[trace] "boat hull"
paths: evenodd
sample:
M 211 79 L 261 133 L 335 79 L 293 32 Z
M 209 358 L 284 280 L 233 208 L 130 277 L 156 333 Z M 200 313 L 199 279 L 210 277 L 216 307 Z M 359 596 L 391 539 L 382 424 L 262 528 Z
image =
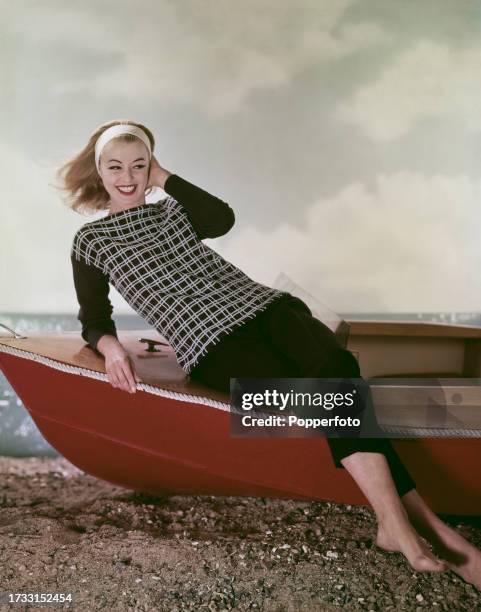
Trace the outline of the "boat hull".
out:
M 330 501 L 367 505 L 367 500 L 347 472 L 334 466 L 326 440 L 321 438 L 235 438 L 230 435 L 230 412 L 210 405 L 157 395 L 139 389 L 134 395 L 114 388 L 105 381 L 55 368 L 31 358 L 0 352 L 0 366 L 47 441 L 72 463 L 89 474 L 126 488 L 162 495 L 176 494 L 230 495 Z M 419 492 L 436 512 L 471 515 L 481 513 L 481 483 L 477 471 L 481 455 L 481 439 L 455 439 L 420 438 L 411 440 L 397 439 L 392 443 L 415 480 Z

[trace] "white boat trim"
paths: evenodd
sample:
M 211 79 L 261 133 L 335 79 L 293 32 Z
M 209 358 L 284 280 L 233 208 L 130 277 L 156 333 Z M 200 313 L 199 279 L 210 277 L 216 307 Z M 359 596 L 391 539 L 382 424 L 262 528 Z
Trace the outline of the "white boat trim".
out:
M 28 351 L 0 343 L 0 352 L 8 353 L 21 358 L 28 359 L 60 371 L 92 378 L 109 384 L 107 374 L 85 368 L 68 364 Z M 211 399 L 203 396 L 181 393 L 175 391 L 163 389 L 157 386 L 136 382 L 136 388 L 151 394 L 175 400 L 197 404 L 201 404 L 227 412 L 231 411 L 230 404 Z

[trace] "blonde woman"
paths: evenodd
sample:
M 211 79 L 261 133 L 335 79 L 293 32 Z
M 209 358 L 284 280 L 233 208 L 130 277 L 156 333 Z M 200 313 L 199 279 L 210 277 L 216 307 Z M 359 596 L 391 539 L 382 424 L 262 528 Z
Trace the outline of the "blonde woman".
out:
M 94 350 L 104 356 L 108 380 L 115 387 L 134 394 L 139 378 L 127 353 L 118 339 L 109 298 L 109 284 L 113 285 L 137 313 L 169 341 L 185 374 L 211 387 L 228 392 L 230 377 L 249 378 L 317 377 L 322 378 L 360 378 L 357 361 L 338 342 L 335 336 L 323 323 L 316 319 L 303 301 L 289 294 L 256 282 L 203 243 L 202 239 L 222 236 L 234 226 L 235 214 L 228 204 L 161 166 L 153 155 L 155 141 L 152 132 L 139 122 L 115 120 L 97 127 L 82 150 L 60 168 L 59 174 L 70 205 L 75 211 L 108 212 L 104 217 L 84 224 L 76 233 L 72 243 L 71 258 L 83 337 Z M 422 572 L 441 572 L 450 569 L 481 590 L 481 552 L 437 517 L 416 491 L 415 484 L 388 439 L 328 438 L 335 466 L 347 469 L 371 504 L 378 520 L 377 545 L 386 550 L 401 552 L 414 570 Z M 146 204 L 145 197 L 153 187 L 161 187 L 168 196 L 154 204 Z M 423 537 L 433 545 L 434 555 Z

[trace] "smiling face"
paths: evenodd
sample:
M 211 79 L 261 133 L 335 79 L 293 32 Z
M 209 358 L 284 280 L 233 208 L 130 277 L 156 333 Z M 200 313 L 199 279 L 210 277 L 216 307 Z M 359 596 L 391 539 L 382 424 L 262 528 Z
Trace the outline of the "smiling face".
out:
M 100 175 L 104 186 L 110 197 L 110 212 L 116 212 L 140 205 L 145 203 L 145 192 L 147 188 L 149 173 L 149 156 L 147 148 L 141 140 L 136 138 L 133 142 L 120 141 L 115 139 L 107 143 L 100 154 Z

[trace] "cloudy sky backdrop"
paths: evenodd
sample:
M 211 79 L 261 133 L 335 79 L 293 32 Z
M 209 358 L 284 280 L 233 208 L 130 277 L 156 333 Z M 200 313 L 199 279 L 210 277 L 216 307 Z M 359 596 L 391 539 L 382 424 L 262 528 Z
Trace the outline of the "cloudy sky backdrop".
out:
M 481 62 L 481 5 L 465 0 L 243 0 L 86 0 L 74 3 L 61 0 L 0 0 L 2 20 L 0 109 L 2 186 L 0 260 L 1 285 L 0 312 L 77 312 L 68 250 L 77 227 L 90 219 L 68 209 L 52 186 L 55 168 L 83 146 L 98 124 L 116 118 L 131 118 L 150 126 L 157 139 L 155 154 L 163 166 L 229 202 L 236 213 L 235 226 L 225 237 L 205 242 L 261 283 L 272 284 L 281 270 L 337 311 L 477 311 L 481 309 Z M 133 312 L 112 287 L 111 296 L 117 313 Z

